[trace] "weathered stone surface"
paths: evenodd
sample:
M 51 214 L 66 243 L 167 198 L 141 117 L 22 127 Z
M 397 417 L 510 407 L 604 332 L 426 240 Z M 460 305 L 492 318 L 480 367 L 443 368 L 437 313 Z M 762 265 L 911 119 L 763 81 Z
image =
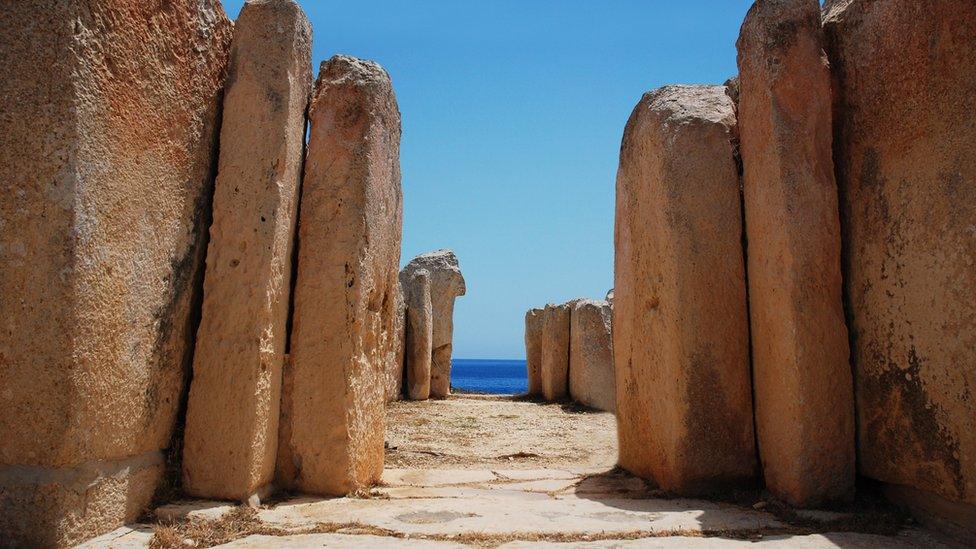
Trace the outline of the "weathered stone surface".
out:
M 397 285 L 394 324 L 385 345 L 387 350 L 386 369 L 386 396 L 388 402 L 403 398 L 405 375 L 406 304 L 402 286 L 398 281 Z
M 525 328 L 524 337 L 526 353 L 526 363 L 528 383 L 528 395 L 542 395 L 542 376 L 541 369 L 542 347 L 542 333 L 544 314 L 544 309 L 530 309 L 525 316 Z
M 425 400 L 430 397 L 433 326 L 434 320 L 432 310 L 431 287 L 431 274 L 425 269 L 418 269 L 409 273 L 409 278 L 401 281 L 407 295 L 406 348 L 407 395 L 410 400 Z M 408 274 L 404 272 L 401 277 Z
M 293 242 L 304 153 L 305 116 L 311 89 L 311 26 L 295 0 L 252 0 L 245 4 L 235 24 L 228 81 L 223 108 L 219 167 L 214 196 L 201 324 L 197 335 L 183 449 L 183 490 L 193 496 L 244 501 L 272 481 L 275 469 L 282 365 L 286 346 Z
M 0 305 L 3 311 L 0 345 L 0 527 L 5 543 L 33 546 L 68 545 L 110 530 L 139 515 L 150 499 L 162 469 L 160 451 L 170 444 L 193 338 L 192 305 L 199 297 L 207 215 L 216 162 L 217 119 L 232 27 L 217 2 L 177 0 L 165 4 L 98 0 L 83 2 L 0 2 L 0 97 L 0 174 L 4 197 L 0 202 Z
M 451 250 L 440 250 L 415 257 L 403 268 L 408 278 L 415 270 L 426 269 L 431 275 L 431 299 L 434 325 L 433 330 L 430 397 L 435 398 L 446 398 L 450 393 L 450 382 L 453 333 L 453 318 L 454 304 L 456 297 L 465 295 L 466 290 L 464 278 L 461 273 L 456 255 Z
M 847 333 L 842 302 L 841 251 L 837 190 L 833 174 L 829 69 L 824 58 L 819 0 L 763 0 L 755 3 L 745 18 L 737 45 L 739 70 L 738 113 L 748 251 L 748 272 L 757 440 L 766 485 L 774 494 L 796 506 L 809 506 L 853 496 L 855 469 L 854 428 L 854 402 Z
M 378 64 L 344 56 L 336 56 L 322 64 L 310 112 L 311 128 L 300 209 L 298 264 L 290 361 L 285 369 L 276 478 L 285 487 L 318 494 L 333 495 L 349 493 L 377 481 L 382 471 L 385 391 L 384 332 L 393 331 L 402 222 L 402 202 L 399 161 L 400 117 L 389 76 Z
M 607 301 L 582 300 L 575 303 L 571 311 L 570 330 L 569 394 L 575 400 L 589 407 L 606 411 L 614 411 L 616 395 L 611 333 L 612 309 Z
M 621 296 L 615 300 L 613 327 L 620 465 L 640 476 L 654 479 L 662 488 L 681 493 L 705 492 L 749 480 L 756 470 L 751 396 L 746 298 L 741 240 L 742 226 L 737 168 L 730 140 L 735 122 L 731 101 L 719 86 L 670 86 L 646 94 L 634 110 L 624 133 L 617 181 L 615 285 Z
M 860 473 L 882 481 L 915 487 L 953 501 L 976 504 L 976 301 L 976 239 L 972 230 L 976 212 L 976 116 L 976 3 L 969 0 L 872 1 L 831 2 L 825 25 L 834 81 L 836 174 L 841 198 L 846 293 L 855 367 Z
M 541 375 L 542 395 L 548 402 L 566 398 L 568 393 L 570 331 L 571 305 L 567 304 L 557 305 L 549 304 L 544 308 L 543 317 L 541 355 Z

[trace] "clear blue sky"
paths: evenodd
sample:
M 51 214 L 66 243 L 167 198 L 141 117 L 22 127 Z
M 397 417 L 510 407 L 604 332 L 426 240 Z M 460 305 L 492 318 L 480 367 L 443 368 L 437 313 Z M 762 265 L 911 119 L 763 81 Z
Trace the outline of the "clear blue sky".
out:
M 402 114 L 403 132 L 401 155 L 404 197 L 403 264 L 419 253 L 444 247 L 457 251 L 469 293 L 456 302 L 454 354 L 458 358 L 524 358 L 524 313 L 528 308 L 579 297 L 602 298 L 613 283 L 613 231 L 614 183 L 622 131 L 631 111 L 644 92 L 668 83 L 721 83 L 736 72 L 734 41 L 751 0 L 359 0 L 301 0 L 314 31 L 313 63 L 316 74 L 320 62 L 339 52 L 377 61 L 391 74 Z M 244 0 L 224 1 L 228 15 L 235 18 Z

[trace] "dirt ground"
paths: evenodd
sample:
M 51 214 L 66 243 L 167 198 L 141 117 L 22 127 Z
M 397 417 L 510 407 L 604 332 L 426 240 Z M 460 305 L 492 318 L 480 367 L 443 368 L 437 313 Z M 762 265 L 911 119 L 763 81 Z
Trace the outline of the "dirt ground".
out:
M 386 466 L 405 468 L 482 468 L 499 465 L 512 468 L 562 467 L 576 469 L 609 469 L 616 464 L 616 424 L 613 414 L 594 411 L 571 404 L 551 404 L 501 397 L 470 395 L 457 395 L 446 400 L 417 402 L 403 401 L 391 403 L 387 410 Z

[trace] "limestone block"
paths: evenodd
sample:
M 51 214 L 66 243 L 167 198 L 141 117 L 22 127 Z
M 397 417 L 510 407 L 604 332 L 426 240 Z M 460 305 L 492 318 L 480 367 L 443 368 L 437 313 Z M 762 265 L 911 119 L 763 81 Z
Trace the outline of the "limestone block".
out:
M 201 322 L 197 335 L 183 449 L 183 490 L 196 497 L 245 501 L 274 479 L 282 366 L 286 343 L 295 223 L 304 152 L 305 117 L 311 88 L 311 26 L 295 0 L 264 0 L 246 2 L 235 24 L 228 81 L 223 107 L 219 167 L 214 196 Z
M 758 446 L 767 489 L 792 505 L 806 507 L 853 496 L 855 472 L 854 401 L 847 332 L 842 302 L 841 251 L 837 188 L 833 174 L 829 69 L 824 58 L 819 0 L 763 0 L 755 3 L 743 23 L 738 43 L 739 86 L 738 113 L 747 239 L 755 412 Z
M 569 356 L 571 304 L 556 305 L 549 304 L 544 308 L 543 317 L 541 355 L 541 375 L 542 394 L 546 401 L 557 401 L 568 397 Z
M 290 358 L 284 374 L 276 480 L 286 488 L 324 495 L 339 495 L 354 492 L 378 480 L 383 468 L 386 351 L 382 342 L 394 325 L 402 217 L 399 158 L 400 116 L 389 76 L 378 64 L 344 56 L 335 56 L 321 65 L 310 112 L 311 127 L 300 208 L 298 264 Z
M 464 278 L 461 273 L 456 255 L 451 250 L 440 250 L 415 257 L 403 268 L 408 278 L 415 270 L 426 269 L 431 275 L 431 299 L 434 325 L 433 330 L 430 397 L 435 398 L 446 398 L 450 393 L 450 383 L 453 334 L 453 311 L 456 297 L 465 295 L 466 290 Z
M 706 493 L 751 480 L 756 470 L 751 393 L 748 330 L 738 173 L 731 142 L 735 121 L 732 103 L 721 86 L 669 86 L 646 94 L 636 107 L 624 131 L 618 175 L 615 238 L 615 292 L 613 330 L 620 465 L 635 474 L 655 480 L 663 489 L 685 494 Z
M 433 330 L 434 319 L 432 311 L 431 278 L 430 272 L 425 269 L 418 269 L 409 273 L 409 279 L 402 282 L 407 292 L 407 309 L 406 344 L 407 392 L 409 400 L 426 400 L 430 397 Z
M 199 301 L 206 227 L 216 161 L 216 131 L 232 27 L 217 1 L 172 0 L 164 8 L 153 2 L 92 0 L 88 2 L 43 0 L 32 2 L 0 2 L 0 98 L 0 175 L 4 197 L 0 204 L 0 419 L 0 532 L 5 543 L 27 546 L 65 546 L 103 533 L 139 516 L 149 502 L 161 472 L 161 451 L 170 444 L 192 348 L 194 303 Z
M 612 311 L 610 303 L 606 301 L 583 300 L 575 303 L 571 311 L 570 328 L 569 393 L 574 400 L 592 408 L 605 411 L 614 411 L 616 395 L 611 333 L 611 325 Z
M 526 363 L 528 383 L 528 394 L 534 396 L 542 395 L 541 358 L 542 331 L 544 320 L 544 309 L 530 309 L 525 316 L 525 328 L 524 337 L 526 353 Z
M 399 282 L 396 294 L 394 325 L 386 346 L 388 353 L 386 361 L 386 396 L 388 401 L 395 401 L 403 397 L 405 373 L 406 305 L 401 284 Z
M 828 4 L 825 25 L 834 92 L 834 145 L 837 181 L 840 190 L 846 295 L 851 334 L 858 417 L 858 462 L 861 474 L 889 483 L 909 486 L 972 507 L 976 502 L 976 353 L 976 240 L 973 225 L 976 214 L 976 116 L 976 3 L 969 0 L 889 0 L 879 3 L 856 0 Z

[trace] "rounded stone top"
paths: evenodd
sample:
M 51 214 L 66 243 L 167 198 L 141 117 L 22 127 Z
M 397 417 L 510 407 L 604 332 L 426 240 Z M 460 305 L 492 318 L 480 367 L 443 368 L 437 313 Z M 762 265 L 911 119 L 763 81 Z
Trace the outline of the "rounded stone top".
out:
M 401 280 L 410 279 L 415 271 L 426 270 L 431 273 L 431 278 L 448 287 L 450 292 L 457 296 L 463 296 L 466 292 L 466 284 L 460 269 L 457 257 L 453 251 L 446 249 L 442 249 L 418 255 L 406 265 L 401 273 Z
M 684 124 L 703 120 L 731 127 L 735 125 L 735 117 L 733 103 L 726 93 L 726 86 L 704 85 L 668 85 L 649 92 L 643 96 L 638 109 L 651 112 L 664 119 L 667 123 Z
M 338 54 L 321 63 L 318 77 L 319 83 L 339 84 L 344 83 L 351 83 L 357 86 L 373 86 L 377 85 L 390 86 L 391 80 L 386 70 L 376 62 L 342 54 Z

